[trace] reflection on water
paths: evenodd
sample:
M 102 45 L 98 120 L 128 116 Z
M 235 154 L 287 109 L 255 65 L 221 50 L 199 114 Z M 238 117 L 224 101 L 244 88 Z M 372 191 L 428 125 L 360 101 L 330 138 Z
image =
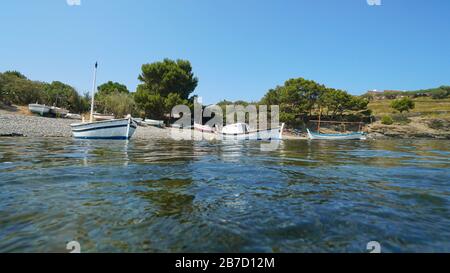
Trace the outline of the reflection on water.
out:
M 450 141 L 433 141 L 391 140 L 356 142 L 347 141 L 333 142 L 282 141 L 276 151 L 261 151 L 261 142 L 198 142 L 165 140 L 143 141 L 80 141 L 69 139 L 52 139 L 2 138 L 0 142 L 0 252 L 65 252 L 66 241 L 78 240 L 84 252 L 327 252 L 365 252 L 367 242 L 375 240 L 380 242 L 384 252 L 450 251 L 450 153 Z

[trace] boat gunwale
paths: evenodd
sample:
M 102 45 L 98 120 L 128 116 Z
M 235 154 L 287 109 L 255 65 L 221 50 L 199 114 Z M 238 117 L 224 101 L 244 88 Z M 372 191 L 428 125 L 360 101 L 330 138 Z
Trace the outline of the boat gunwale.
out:
M 123 121 L 130 120 L 130 119 L 125 118 L 123 119 L 106 120 L 90 122 L 80 123 L 74 123 L 69 126 L 74 127 L 75 127 L 87 125 L 101 123 L 115 122 L 119 121 Z M 135 121 L 131 119 L 133 125 L 133 121 L 135 124 Z

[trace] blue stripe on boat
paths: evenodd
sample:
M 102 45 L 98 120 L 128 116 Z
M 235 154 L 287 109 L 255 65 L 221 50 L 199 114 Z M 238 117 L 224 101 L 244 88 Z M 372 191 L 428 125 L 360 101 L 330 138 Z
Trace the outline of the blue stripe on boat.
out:
M 75 139 L 81 139 L 98 140 L 126 140 L 129 138 L 121 136 L 116 136 L 114 137 L 75 137 Z
M 83 132 L 96 130 L 107 129 L 113 128 L 126 127 L 129 125 L 125 124 L 123 125 L 105 126 L 101 127 L 97 127 L 82 129 L 72 129 L 73 132 Z M 130 128 L 132 128 L 136 129 L 137 127 L 134 125 L 130 125 Z
M 316 136 L 351 136 L 362 135 L 365 133 L 357 133 L 341 134 L 323 134 L 311 133 L 311 135 Z

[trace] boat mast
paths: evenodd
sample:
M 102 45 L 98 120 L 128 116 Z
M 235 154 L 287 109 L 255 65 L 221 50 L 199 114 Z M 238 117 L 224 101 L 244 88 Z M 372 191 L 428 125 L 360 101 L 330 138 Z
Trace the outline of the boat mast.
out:
M 321 106 L 319 106 L 319 116 L 318 125 L 317 132 L 320 133 L 321 120 L 321 116 L 322 112 Z
M 96 61 L 94 69 L 94 75 L 92 91 L 91 105 L 90 118 L 90 122 L 93 122 L 94 106 L 94 98 L 95 94 L 96 82 L 97 70 L 98 64 Z

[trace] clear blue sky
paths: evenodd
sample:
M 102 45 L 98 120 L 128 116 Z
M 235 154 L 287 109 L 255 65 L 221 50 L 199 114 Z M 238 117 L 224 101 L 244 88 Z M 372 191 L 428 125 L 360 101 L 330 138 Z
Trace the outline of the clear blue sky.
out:
M 203 97 L 207 104 L 223 99 L 258 100 L 269 89 L 293 77 L 305 77 L 333 87 L 346 90 L 353 94 L 360 94 L 369 89 L 416 89 L 432 87 L 450 83 L 450 0 L 382 0 L 382 6 L 369 6 L 365 0 L 122 0 L 81 0 L 81 6 L 69 6 L 65 0 L 11 0 L 0 2 L 0 71 L 19 70 L 32 79 L 46 81 L 59 80 L 72 85 L 82 92 L 90 90 L 92 67 L 96 60 L 100 62 L 99 83 L 111 80 L 126 84 L 133 92 L 139 82 L 137 78 L 142 64 L 169 58 L 181 58 L 190 60 L 199 83 L 195 93 Z

